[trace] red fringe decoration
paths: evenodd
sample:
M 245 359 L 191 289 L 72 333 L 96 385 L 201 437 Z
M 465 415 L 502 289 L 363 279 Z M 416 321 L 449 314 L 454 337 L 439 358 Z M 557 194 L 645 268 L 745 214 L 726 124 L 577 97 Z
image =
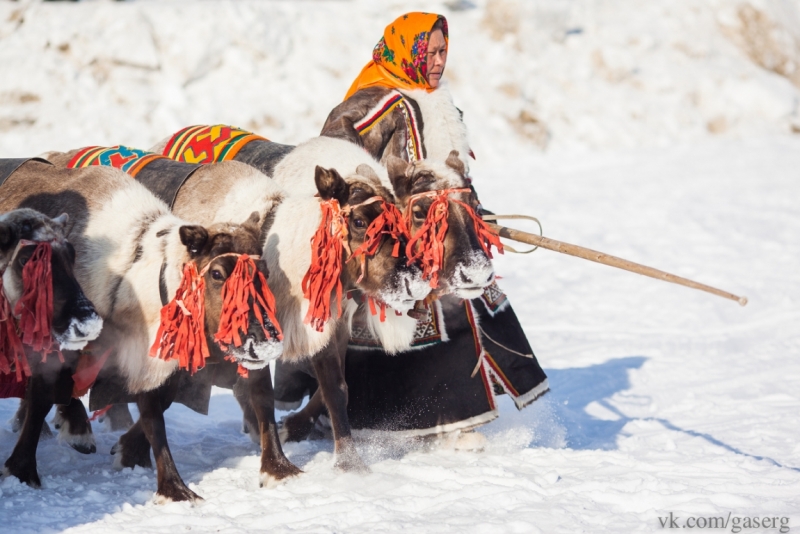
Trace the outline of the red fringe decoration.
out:
M 500 254 L 504 253 L 503 245 L 498 234 L 487 225 L 485 221 L 478 215 L 474 211 L 469 205 L 461 201 L 453 199 L 453 201 L 463 206 L 472 219 L 475 231 L 483 250 L 491 260 L 493 257 L 491 250 L 491 246 L 495 246 Z
M 322 332 L 325 324 L 331 317 L 331 294 L 336 291 L 337 317 L 341 317 L 341 307 L 342 287 L 340 277 L 342 269 L 342 247 L 346 246 L 347 228 L 346 219 L 336 199 L 319 202 L 323 218 L 311 241 L 312 255 L 310 266 L 302 281 L 303 296 L 309 300 L 309 308 L 304 320 L 304 324 L 310 324 L 317 332 Z
M 422 226 L 409 241 L 406 248 L 409 264 L 415 261 L 420 263 L 425 277 L 430 279 L 431 288 L 437 288 L 439 283 L 438 274 L 443 264 L 444 240 L 448 229 L 449 195 L 455 193 L 469 193 L 469 188 L 449 189 L 427 192 L 414 195 L 410 198 L 406 209 L 405 218 L 407 225 L 412 225 L 410 220 L 414 201 L 421 197 L 434 198 Z M 469 205 L 459 200 L 453 199 L 452 201 L 462 206 L 473 221 L 474 228 L 482 248 L 487 255 L 492 259 L 491 248 L 492 244 L 503 254 L 503 247 L 498 235 L 481 219 Z
M 25 355 L 24 348 L 21 340 L 17 331 L 15 321 L 8 301 L 2 287 L 2 278 L 0 278 L 0 373 L 5 374 L 15 373 L 17 382 L 21 382 L 31 376 L 31 372 L 28 361 Z
M 18 324 L 23 343 L 42 353 L 44 359 L 48 353 L 54 350 L 51 332 L 53 309 L 53 290 L 51 264 L 52 249 L 49 242 L 38 242 L 31 257 L 24 266 L 22 271 L 23 287 L 23 292 L 14 309 L 15 315 L 19 317 Z M 63 362 L 63 357 L 59 356 Z
M 275 304 L 274 297 L 268 287 L 265 277 L 257 268 L 255 261 L 246 254 L 241 254 L 231 275 L 226 282 L 222 290 L 223 304 L 219 327 L 214 339 L 226 350 L 227 346 L 232 344 L 236 347 L 242 346 L 241 332 L 246 334 L 248 327 L 248 317 L 250 309 L 249 300 L 252 296 L 253 304 L 252 308 L 261 325 L 268 340 L 272 337 L 264 326 L 264 314 L 278 330 L 278 339 L 282 341 L 283 335 L 275 315 Z M 257 291 L 254 282 L 255 277 L 258 277 L 262 288 L 261 292 Z
M 389 203 L 380 197 L 374 197 L 356 206 L 350 207 L 349 211 L 359 206 L 375 202 L 381 202 L 382 211 L 370 224 L 367 229 L 364 242 L 353 253 L 350 259 L 358 257 L 361 265 L 360 275 L 356 283 L 360 283 L 364 276 L 366 257 L 372 256 L 378 251 L 383 237 L 387 236 L 395 241 L 392 256 L 399 257 L 401 237 L 410 238 L 407 225 L 401 213 L 394 204 Z
M 448 227 L 449 200 L 448 196 L 453 190 L 442 190 L 412 196 L 408 203 L 406 211 L 406 222 L 411 226 L 410 220 L 414 201 L 423 196 L 434 198 L 424 221 L 421 227 L 408 242 L 406 249 L 409 264 L 415 262 L 419 262 L 423 270 L 423 276 L 430 279 L 430 284 L 432 288 L 438 287 L 438 272 L 443 264 L 444 242 Z
M 205 283 L 198 273 L 196 265 L 189 261 L 184 267 L 182 281 L 172 300 L 161 309 L 161 320 L 156 339 L 150 350 L 150 356 L 157 356 L 164 360 L 178 359 L 180 367 L 188 370 L 193 374 L 205 365 L 205 360 L 210 355 L 205 335 L 204 306 L 204 295 Z

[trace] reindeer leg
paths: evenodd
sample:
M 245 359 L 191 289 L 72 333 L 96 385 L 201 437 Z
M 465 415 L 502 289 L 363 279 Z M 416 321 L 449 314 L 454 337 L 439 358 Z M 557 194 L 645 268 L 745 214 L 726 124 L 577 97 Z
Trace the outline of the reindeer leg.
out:
M 282 421 L 282 427 L 279 434 L 282 443 L 296 441 L 298 442 L 307 439 L 313 428 L 316 421 L 323 412 L 325 407 L 321 391 L 319 387 L 309 400 L 307 404 L 304 408 L 285 417 Z
M 247 379 L 239 379 L 247 393 L 250 408 L 257 419 L 257 426 L 250 429 L 253 434 L 258 428 L 262 450 L 260 474 L 260 487 L 275 487 L 281 480 L 298 475 L 303 472 L 287 459 L 282 449 L 278 434 L 274 411 L 274 395 L 269 366 L 259 370 L 251 370 Z
M 26 408 L 23 425 L 16 445 L 11 455 L 5 463 L 5 475 L 13 475 L 21 481 L 35 488 L 41 487 L 41 481 L 37 471 L 36 452 L 40 436 L 47 414 L 53 406 L 53 399 L 52 384 L 48 384 L 43 376 L 35 373 L 29 380 L 24 404 Z M 62 372 L 58 379 L 63 379 Z M 66 378 L 72 381 L 67 373 Z
M 66 443 L 79 452 L 85 454 L 96 453 L 96 445 L 95 440 L 85 407 L 80 399 L 72 398 L 69 404 L 58 406 L 53 422 L 55 427 L 59 432 L 58 437 L 59 441 Z
M 335 339 L 320 353 L 313 358 L 312 362 L 323 400 L 328 410 L 332 427 L 335 447 L 336 467 L 345 471 L 354 471 L 362 473 L 368 473 L 369 469 L 360 457 L 355 447 L 351 434 L 351 430 L 347 413 L 348 388 L 344 376 L 344 360 L 349 335 L 345 327 L 341 326 L 337 331 Z
M 248 384 L 243 379 L 238 379 L 233 386 L 233 393 L 243 412 L 242 432 L 248 434 L 252 441 L 257 445 L 261 445 L 260 435 L 258 431 L 259 427 L 258 419 L 254 410 L 250 402 L 250 396 Z
M 164 417 L 164 413 L 171 404 L 177 392 L 177 375 L 173 375 L 164 385 L 154 390 L 137 394 L 137 404 L 139 408 L 141 426 L 147 439 L 152 447 L 154 456 L 156 461 L 158 486 L 156 494 L 156 502 L 162 503 L 173 501 L 198 501 L 203 499 L 187 487 L 181 478 L 176 467 L 168 445 Z
M 25 399 L 21 399 L 18 409 L 15 414 L 9 422 L 13 433 L 17 433 L 22 429 L 27 411 L 27 402 Z M 46 421 L 42 424 L 42 429 L 39 440 L 52 438 L 52 432 Z

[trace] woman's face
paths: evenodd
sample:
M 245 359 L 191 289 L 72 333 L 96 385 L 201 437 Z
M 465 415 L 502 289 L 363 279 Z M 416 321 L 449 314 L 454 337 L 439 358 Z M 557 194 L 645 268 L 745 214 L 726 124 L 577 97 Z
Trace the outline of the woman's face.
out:
M 428 43 L 427 56 L 427 80 L 429 85 L 434 89 L 438 87 L 445 67 L 447 56 L 447 51 L 446 42 L 442 31 L 437 29 L 431 33 Z

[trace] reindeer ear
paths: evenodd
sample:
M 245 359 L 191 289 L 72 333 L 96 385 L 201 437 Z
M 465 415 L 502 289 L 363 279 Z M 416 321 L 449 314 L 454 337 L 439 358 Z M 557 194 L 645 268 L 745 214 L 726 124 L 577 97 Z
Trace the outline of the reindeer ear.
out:
M 356 174 L 369 179 L 374 180 L 379 182 L 380 180 L 378 176 L 373 169 L 373 168 L 366 164 L 360 164 L 356 169 Z
M 258 226 L 260 220 L 260 216 L 258 211 L 253 211 L 247 220 L 244 224 L 250 224 L 256 226 Z
M 65 212 L 63 213 L 57 217 L 52 219 L 55 223 L 63 227 L 66 225 L 69 220 L 69 214 Z
M 336 199 L 341 204 L 345 204 L 349 197 L 349 186 L 341 176 L 335 169 L 325 169 L 316 165 L 315 172 L 315 181 L 320 197 L 324 200 Z
M 205 246 L 209 237 L 208 232 L 204 227 L 197 225 L 185 225 L 180 227 L 179 232 L 181 243 L 186 247 L 192 258 L 198 256 Z
M 393 186 L 394 192 L 396 197 L 401 198 L 408 196 L 411 190 L 412 179 L 408 172 L 410 164 L 398 157 L 391 155 L 386 159 L 386 166 L 390 180 Z
M 459 152 L 456 150 L 451 150 L 445 162 L 447 166 L 448 166 L 457 172 L 462 176 L 465 176 L 465 168 L 464 163 L 460 160 L 459 156 Z
M 13 225 L 9 223 L 5 222 L 0 222 L 0 250 L 8 250 L 11 246 L 16 240 L 16 232 Z

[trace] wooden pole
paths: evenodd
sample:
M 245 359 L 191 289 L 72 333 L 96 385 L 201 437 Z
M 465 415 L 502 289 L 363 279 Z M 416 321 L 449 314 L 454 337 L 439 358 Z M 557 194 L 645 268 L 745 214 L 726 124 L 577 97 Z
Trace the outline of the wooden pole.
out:
M 647 266 L 579 246 L 528 233 L 487 222 L 488 226 L 497 232 L 501 237 L 547 249 L 625 270 L 631 272 L 696 289 L 738 302 L 741 306 L 745 306 L 748 301 L 746 297 L 740 297 L 731 293 Z

